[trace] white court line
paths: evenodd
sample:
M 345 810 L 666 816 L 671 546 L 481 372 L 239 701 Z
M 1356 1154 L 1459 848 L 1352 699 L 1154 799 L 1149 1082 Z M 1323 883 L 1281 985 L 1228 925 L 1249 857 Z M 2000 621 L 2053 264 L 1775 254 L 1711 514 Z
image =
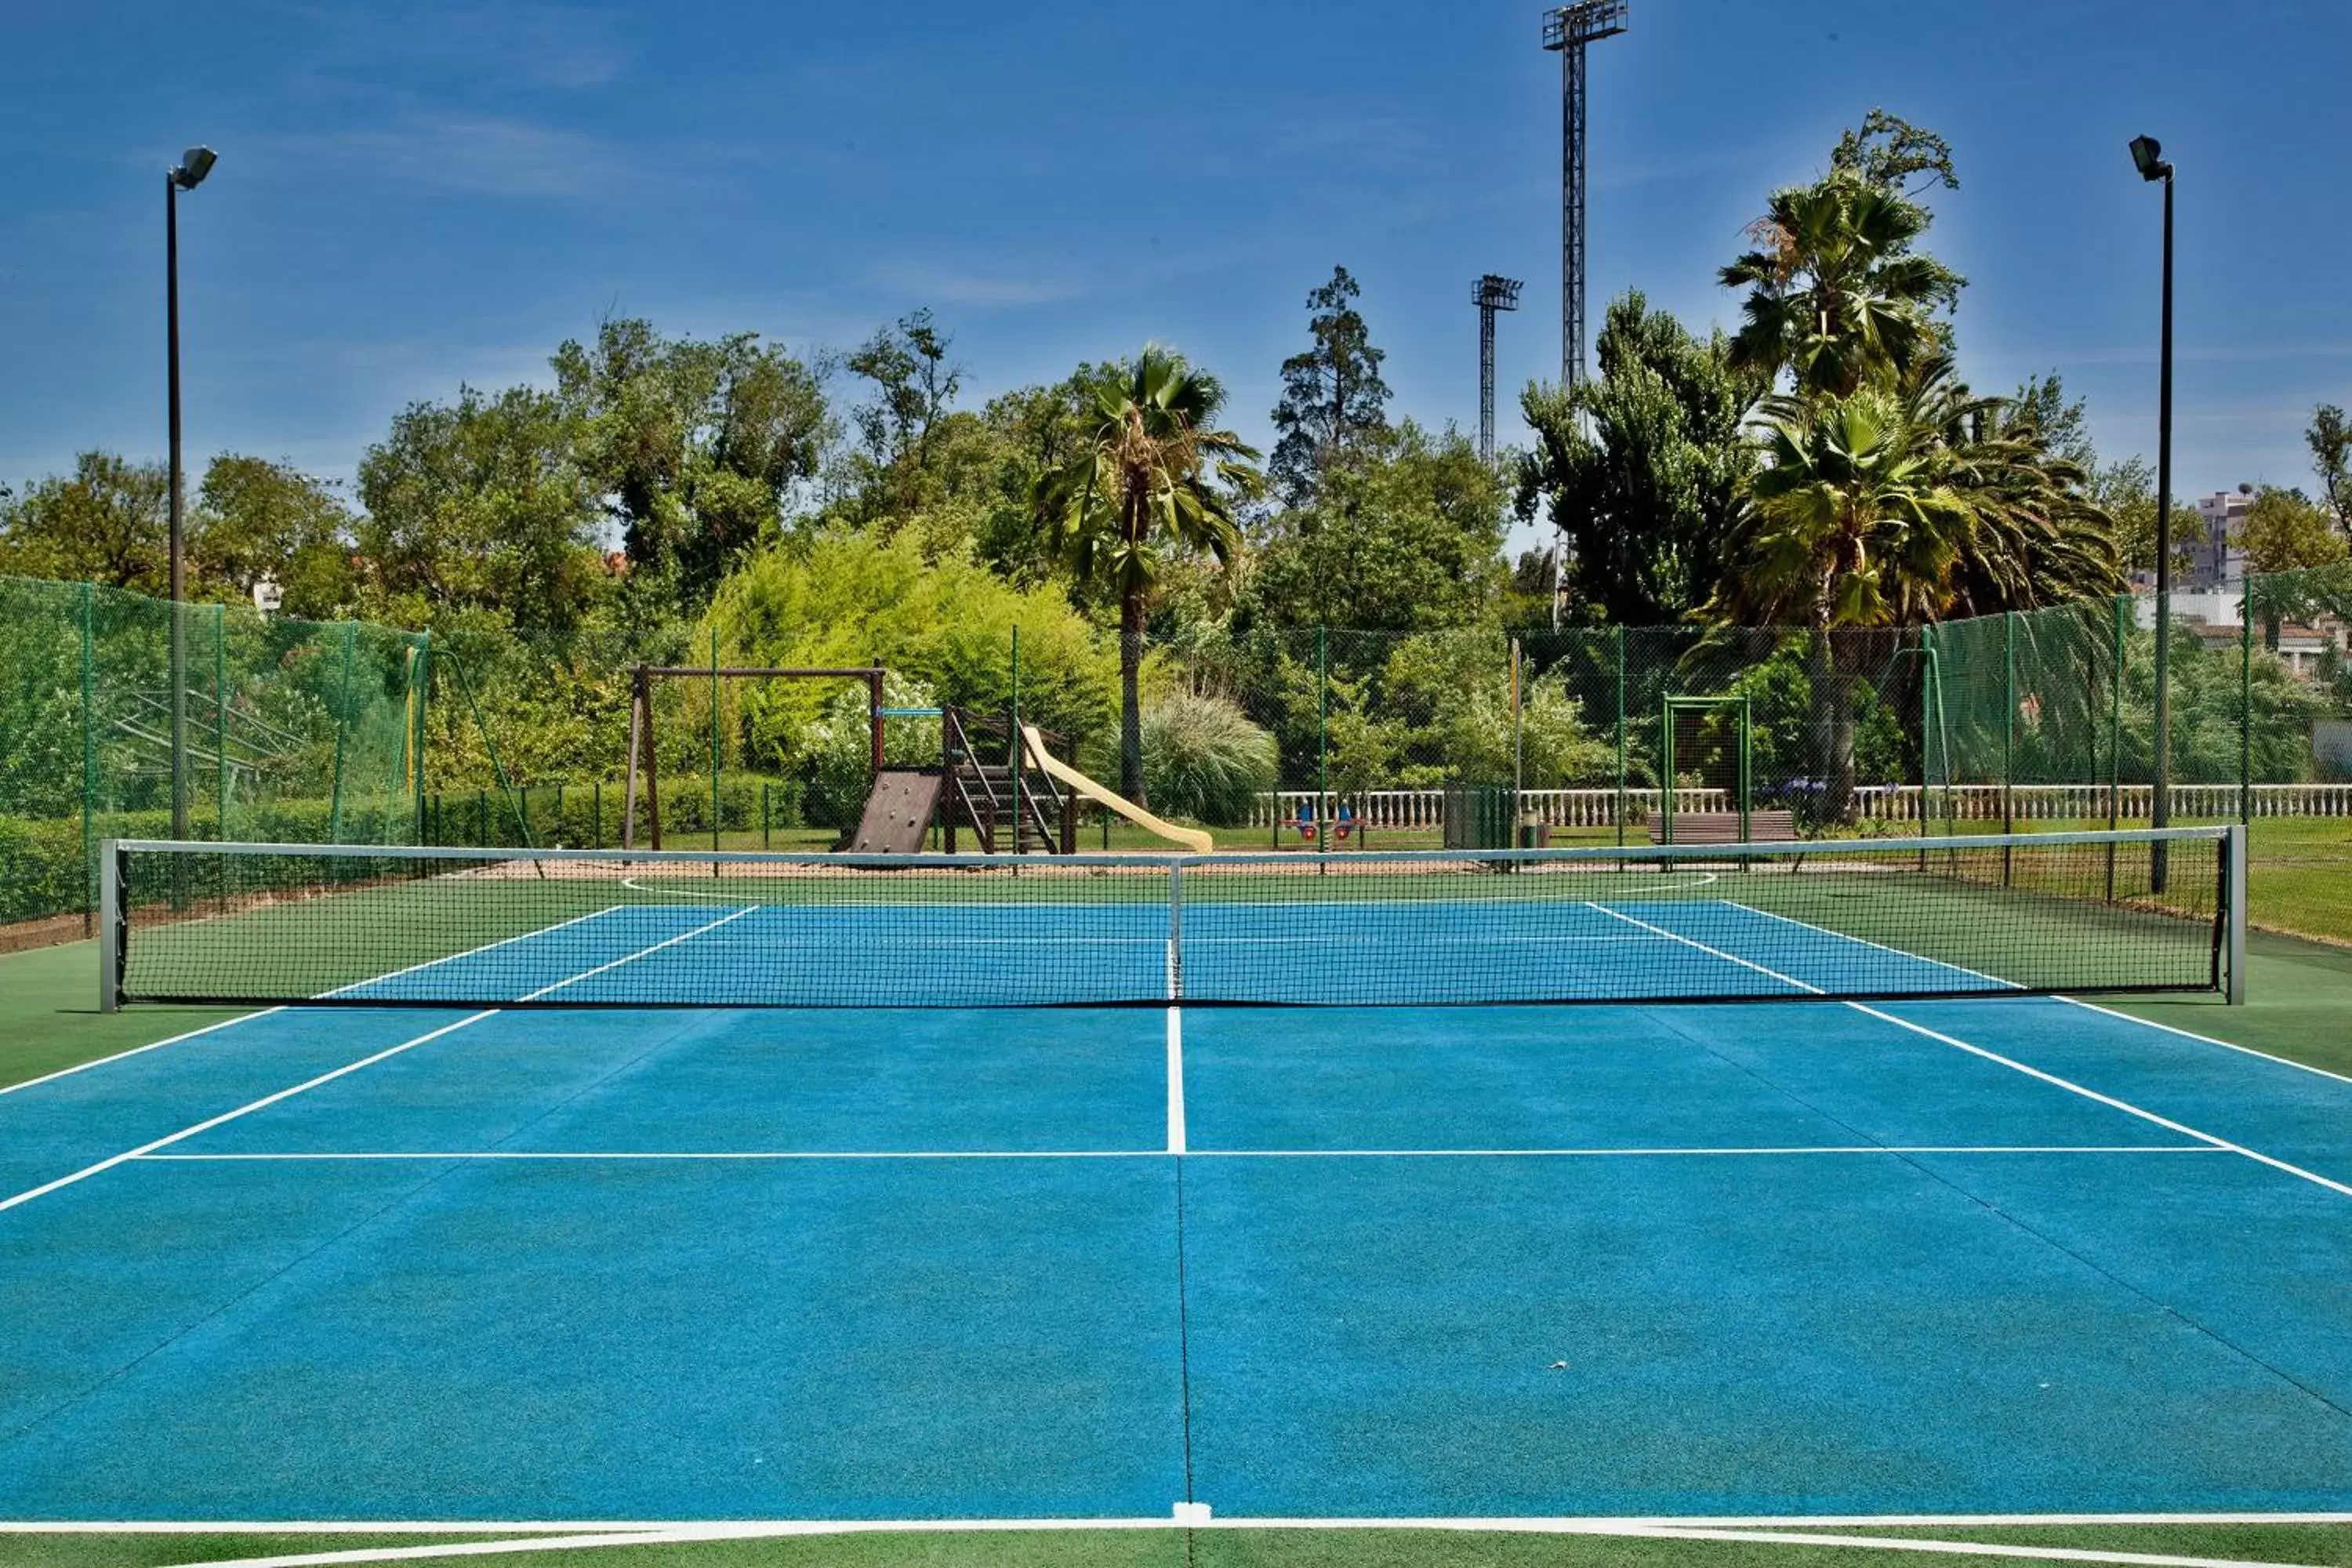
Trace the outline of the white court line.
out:
M 2238 1154 L 2346 1196 L 2352 1196 L 2351 1186 L 2195 1128 L 1947 1034 L 1859 1002 L 1844 1001 L 1839 1005 L 1963 1051 L 2173 1131 Z M 1778 980 L 1812 995 L 1826 995 L 1821 988 L 1673 931 L 1602 906 L 1593 905 L 1612 916 L 1690 947 Z
M 2352 1084 L 2352 1077 L 2301 1061 L 2154 1020 L 2142 1017 L 2072 996 L 2059 995 L 2056 1000 L 2110 1017 L 2284 1066 L 2342 1083 Z
M 2352 1077 L 2246 1046 L 2143 1017 L 2063 994 L 2044 993 L 2034 995 L 2100 1014 L 2108 1017 L 2284 1066 L 2339 1082 L 2352 1084 Z M 1727 899 L 1727 905 L 1808 931 L 1877 949 L 1885 952 L 1981 979 L 2010 993 L 2025 993 L 2025 986 L 1964 966 L 1929 958 Z
M 567 929 L 620 910 L 642 906 L 611 905 L 551 925 L 483 943 L 460 952 L 422 962 L 318 994 L 320 999 L 340 996 L 360 989 L 443 964 L 471 957 L 518 942 L 530 940 Z M 404 1002 L 411 998 L 394 998 Z
M 1171 1005 L 1167 1010 L 1166 1058 L 1167 1085 L 1167 1153 L 1181 1155 L 1187 1152 L 1187 1145 L 1181 1006 Z
M 1767 1530 L 1783 1528 L 1840 1529 L 2284 1525 L 2352 1525 L 2352 1511 L 2216 1511 L 2079 1512 L 1590 1516 L 1213 1516 L 1207 1528 L 1306 1531 L 1352 1529 L 1558 1533 L 1647 1528 Z M 976 1533 L 1055 1530 L 1151 1530 L 1175 1527 L 1171 1516 L 1061 1516 L 1038 1519 L 996 1518 L 743 1520 L 721 1522 L 687 1520 L 186 1520 L 0 1521 L 0 1535 L 333 1533 L 553 1535 L 585 1532 L 641 1535 L 697 1528 L 790 1533 Z
M 282 1004 L 238 1015 L 201 1027 L 56 1070 L 34 1079 L 0 1086 L 1 1096 L 47 1083 L 138 1055 L 289 1010 L 295 1004 Z M 331 997 L 434 965 L 450 962 L 572 925 L 617 910 L 639 906 L 614 905 L 553 926 L 483 944 L 467 951 L 360 981 L 320 994 L 320 997 Z
M 36 1078 L 0 1087 L 0 1095 L 9 1094 L 61 1079 L 287 1010 L 287 1006 L 283 1005 L 243 1014 L 171 1037 L 128 1048 L 101 1058 L 67 1067 Z
M 368 1056 L 129 1151 L 110 1157 L 47 1183 L 0 1201 L 1 1213 L 131 1161 L 143 1158 L 191 1138 L 497 1015 L 499 1009 L 493 1008 L 474 1013 Z M 748 907 L 705 926 L 528 994 L 518 1001 L 534 1001 L 579 980 L 614 969 L 751 911 Z
M 132 1160 L 136 1160 L 204 1132 L 491 1016 L 496 1010 L 480 1012 L 402 1042 L 385 1049 L 138 1147 L 110 1157 L 38 1186 L 0 1201 L 0 1213 L 82 1181 Z
M 331 1564 L 437 1560 L 518 1552 L 550 1552 L 617 1546 L 866 1534 L 998 1532 L 1013 1531 L 1328 1530 L 1400 1529 L 1424 1531 L 1574 1535 L 1592 1537 L 1837 1545 L 2012 1560 L 2140 1565 L 2144 1568 L 2297 1568 L 2294 1564 L 2054 1546 L 1829 1534 L 1789 1529 L 1796 1521 L 1759 1521 L 1753 1527 L 1666 1520 L 1545 1519 L 1457 1520 L 1405 1519 L 1307 1520 L 1229 1518 L 1179 1521 L 1170 1519 L 925 1521 L 793 1521 L 688 1524 L 641 1530 L 606 1528 L 504 1542 L 469 1542 L 317 1552 L 191 1564 L 189 1568 L 326 1568 Z
M 755 911 L 760 906 L 747 904 L 720 918 L 532 992 L 517 1000 L 525 1003 L 540 1000 L 559 990 L 621 967 L 710 931 Z
M 1202 1150 L 1179 1147 L 1159 1150 L 930 1151 L 521 1151 L 509 1150 L 239 1152 L 143 1154 L 138 1158 L 150 1163 L 451 1162 L 756 1162 L 1024 1161 L 1153 1159 L 1178 1153 L 1202 1159 L 1600 1159 L 1920 1155 L 2067 1155 L 2212 1154 L 2229 1152 L 2208 1143 L 2080 1145 L 1882 1145 L 1663 1147 Z

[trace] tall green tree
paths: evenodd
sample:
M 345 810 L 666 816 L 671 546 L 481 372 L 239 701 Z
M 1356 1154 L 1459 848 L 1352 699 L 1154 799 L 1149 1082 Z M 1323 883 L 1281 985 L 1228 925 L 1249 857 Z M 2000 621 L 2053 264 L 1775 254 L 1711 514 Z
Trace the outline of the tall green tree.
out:
M 2310 499 L 2300 489 L 2267 485 L 2261 487 L 2237 530 L 2234 542 L 2246 552 L 2246 570 L 2257 574 L 2284 573 L 2332 565 L 2347 558 L 2347 542 L 2336 531 L 2328 508 Z
M 930 310 L 923 307 L 880 330 L 845 362 L 848 369 L 870 384 L 873 395 L 851 415 L 860 438 L 860 449 L 852 455 L 851 486 L 861 522 L 906 515 L 923 503 L 933 467 L 935 437 L 961 387 L 963 369 L 949 361 L 954 337 L 940 329 Z
M 1537 441 L 1518 460 L 1515 491 L 1520 517 L 1547 516 L 1568 547 L 1571 592 L 1580 616 L 1605 623 L 1657 626 L 1680 619 L 1706 602 L 1716 589 L 1722 549 L 1738 504 L 1738 488 L 1754 462 L 1742 421 L 1765 382 L 1759 374 L 1733 369 L 1723 334 L 1698 341 L 1666 310 L 1652 310 L 1638 290 L 1611 302 L 1597 341 L 1600 374 L 1574 391 L 1532 384 L 1522 395 L 1522 408 Z
M 603 321 L 593 344 L 566 342 L 553 357 L 560 414 L 572 424 L 571 459 L 597 489 L 621 531 L 633 573 L 668 584 L 687 607 L 700 605 L 740 554 L 776 533 L 790 490 L 814 475 L 833 428 L 816 374 L 781 347 L 761 344 L 755 333 L 738 333 L 712 341 L 664 337 L 644 320 L 624 319 Z
M 1242 545 L 1234 508 L 1264 489 L 1255 449 L 1216 424 L 1226 398 L 1221 383 L 1170 351 L 1151 345 L 1122 374 L 1097 383 L 1092 432 L 1082 450 L 1040 477 L 1034 491 L 1034 513 L 1077 580 L 1115 591 L 1120 609 L 1120 789 L 1129 798 L 1146 805 L 1142 767 L 1139 683 L 1147 613 L 1173 558 L 1208 552 L 1228 567 Z
M 1368 447 L 1386 427 L 1386 404 L 1391 393 L 1380 373 L 1385 353 L 1372 345 L 1365 321 L 1354 305 L 1361 289 L 1344 267 L 1335 267 L 1332 278 L 1308 294 L 1310 347 L 1283 362 L 1283 396 L 1270 416 L 1278 434 L 1268 468 L 1287 505 L 1305 506 L 1327 477 Z
M 307 619 L 329 619 L 350 614 L 359 587 L 352 566 L 356 521 L 332 481 L 304 475 L 290 465 L 237 454 L 222 454 L 208 465 L 195 501 L 191 552 L 205 577 L 248 593 L 265 577 L 280 585 L 284 613 Z
M 2323 498 L 2339 531 L 2352 540 L 2352 426 L 2342 408 L 2324 404 L 2315 410 L 2313 422 L 2305 433 Z
M 24 494 L 0 510 L 0 574 L 68 580 L 87 580 L 158 596 L 168 591 L 168 472 L 162 465 L 134 462 L 116 454 L 93 450 L 79 455 L 71 476 L 53 476 L 33 482 Z
M 493 396 L 464 387 L 454 404 L 416 403 L 396 416 L 385 440 L 367 448 L 360 467 L 358 493 L 366 510 L 357 537 L 373 584 L 394 619 L 425 625 L 448 612 L 489 611 L 511 624 L 563 631 L 579 624 L 604 580 L 602 553 L 594 547 L 598 485 L 575 459 L 574 426 L 562 396 L 518 386 Z
M 1756 247 L 1722 269 L 1724 286 L 1746 290 L 1743 325 L 1730 342 L 1732 367 L 1775 375 L 1786 370 L 1801 394 L 1849 395 L 1875 373 L 1900 373 L 1943 344 L 1936 314 L 1952 306 L 1965 279 L 1916 247 L 1933 220 L 1927 207 L 1854 169 L 1837 168 L 1811 185 L 1785 187 L 1771 194 L 1766 215 L 1748 229 Z
M 1506 486 L 1496 468 L 1481 459 L 1473 442 L 1454 429 L 1434 436 L 1408 420 L 1378 437 L 1359 460 L 1330 475 L 1313 499 L 1272 516 L 1255 542 L 1242 610 L 1245 620 L 1286 627 L 1314 626 L 1398 630 L 1492 623 L 1507 570 L 1500 555 L 1507 521 Z

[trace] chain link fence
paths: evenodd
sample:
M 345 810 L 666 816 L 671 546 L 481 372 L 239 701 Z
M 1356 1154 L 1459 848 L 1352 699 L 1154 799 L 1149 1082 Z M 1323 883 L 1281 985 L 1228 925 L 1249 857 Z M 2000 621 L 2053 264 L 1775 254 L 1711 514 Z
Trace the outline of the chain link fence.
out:
M 1155 808 L 1242 849 L 1433 848 L 1469 838 L 1636 843 L 1666 834 L 1668 817 L 1732 819 L 1748 837 L 1960 833 L 2145 825 L 2156 813 L 2155 603 L 2142 595 L 1905 629 L 1457 627 L 1407 633 L 1307 628 L 1194 629 L 1149 647 L 1142 676 L 1147 775 Z M 425 635 L 263 616 L 238 605 L 183 607 L 180 769 L 192 837 L 592 847 L 622 841 L 630 667 L 733 662 L 704 630 L 600 628 L 554 637 L 459 622 Z M 2175 595 L 2169 682 L 2169 819 L 2256 823 L 2255 898 L 2287 929 L 2352 937 L 2352 566 L 2258 577 L 2217 592 Z M 88 584 L 0 581 L 0 931 L 77 934 L 91 905 L 96 843 L 107 837 L 172 833 L 171 606 Z M 684 679 L 656 683 L 655 734 L 668 837 L 735 847 L 824 847 L 862 798 L 867 759 L 862 688 Z M 1118 720 L 1114 637 L 1098 649 L 1018 665 L 1013 653 L 893 678 L 893 707 L 1009 709 L 1066 737 L 1079 768 L 1115 786 Z M 923 766 L 937 727 L 891 721 L 889 765 Z M 1158 843 L 1105 812 L 1088 819 L 1088 846 Z M 1479 827 L 1447 823 L 1448 800 L 1477 803 Z
M 95 904 L 98 845 L 107 837 L 166 837 L 310 842 L 407 843 L 414 839 L 423 772 L 427 638 L 370 625 L 296 621 L 231 604 L 170 604 L 96 585 L 0 578 L 0 946 L 83 934 Z M 181 678 L 173 681 L 175 619 Z

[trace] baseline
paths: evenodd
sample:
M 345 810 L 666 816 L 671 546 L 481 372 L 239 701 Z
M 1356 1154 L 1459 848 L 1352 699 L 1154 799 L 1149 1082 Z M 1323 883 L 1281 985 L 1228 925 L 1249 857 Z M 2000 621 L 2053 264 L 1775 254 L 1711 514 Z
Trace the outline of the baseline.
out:
M 419 1162 L 646 1162 L 650 1163 L 1135 1160 L 1183 1156 L 1211 1160 L 1599 1159 L 1946 1155 L 2133 1155 L 2212 1154 L 2234 1152 L 2208 1143 L 2179 1142 L 2157 1144 L 1963 1145 L 1874 1144 L 1692 1147 L 1642 1147 L 1310 1149 L 1234 1149 L 971 1151 L 879 1150 L 564 1151 L 473 1150 L 149 1152 L 131 1156 L 144 1162 L 164 1163 Z

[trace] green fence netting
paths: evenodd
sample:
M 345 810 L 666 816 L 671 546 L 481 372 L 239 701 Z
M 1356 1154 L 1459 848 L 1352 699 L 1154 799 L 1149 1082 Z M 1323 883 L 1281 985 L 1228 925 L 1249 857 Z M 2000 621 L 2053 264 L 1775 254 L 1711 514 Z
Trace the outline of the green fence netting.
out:
M 1150 645 L 1144 668 L 1146 777 L 1184 782 L 1199 797 L 1154 802 L 1240 847 L 1436 847 L 1446 842 L 1446 800 L 1510 795 L 1509 837 L 1640 843 L 1673 812 L 1783 813 L 1802 836 L 2133 825 L 2151 819 L 2155 780 L 2155 603 L 2142 595 L 1910 628 L 1455 627 L 1404 632 L 1205 625 Z M 301 623 L 230 605 L 184 609 L 183 771 L 191 837 L 591 847 L 621 841 L 630 666 L 739 661 L 703 628 L 599 626 L 554 635 L 446 617 L 431 638 L 365 625 Z M 89 907 L 93 845 L 109 835 L 171 832 L 170 608 L 159 602 L 86 585 L 0 580 L 0 925 L 79 916 Z M 2257 836 L 2257 902 L 2264 858 L 2344 866 L 2339 892 L 2352 904 L 2352 564 L 2176 595 L 2170 667 L 2170 818 L 2177 823 L 2295 818 Z M 667 835 L 740 847 L 821 847 L 861 802 L 868 767 L 862 688 L 686 679 L 657 684 L 656 728 Z M 1084 771 L 1117 782 L 1116 638 L 1106 629 L 1094 650 L 1025 664 L 1016 689 L 1023 715 L 1066 737 Z M 892 659 L 892 704 L 1004 710 L 1017 696 L 1010 647 L 1001 658 Z M 937 731 L 909 720 L 887 731 L 893 767 L 935 761 Z M 1307 835 L 1343 808 L 1358 831 Z
M 415 838 L 420 794 L 428 652 L 425 637 L 358 623 L 314 623 L 263 614 L 245 605 L 186 604 L 178 611 L 181 680 L 173 683 L 173 609 L 168 603 L 90 584 L 0 578 L 0 929 L 29 922 L 86 921 L 95 901 L 96 846 L 108 837 L 172 837 L 175 772 L 190 838 L 406 844 Z

